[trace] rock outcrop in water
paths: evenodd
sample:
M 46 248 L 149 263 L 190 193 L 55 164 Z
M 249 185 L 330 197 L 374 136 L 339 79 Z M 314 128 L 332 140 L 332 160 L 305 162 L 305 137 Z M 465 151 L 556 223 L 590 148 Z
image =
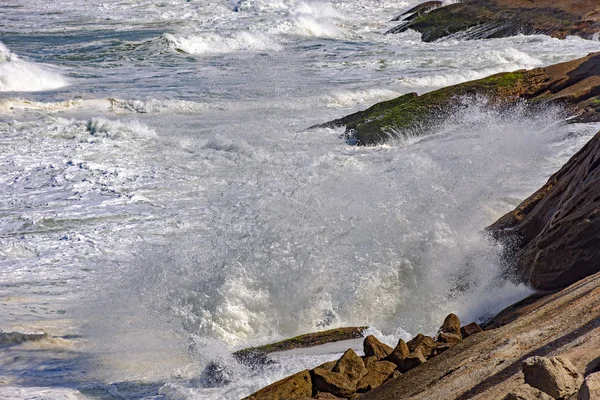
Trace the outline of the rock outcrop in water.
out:
M 531 108 L 542 107 L 549 104 L 563 104 L 571 122 L 593 122 L 600 121 L 600 53 L 593 53 L 585 57 L 572 61 L 541 68 L 496 74 L 489 77 L 444 88 L 421 95 L 410 93 L 392 100 L 382 102 L 364 110 L 314 127 L 346 127 L 346 136 L 350 142 L 360 145 L 370 145 L 380 143 L 390 139 L 412 134 L 420 134 L 440 124 L 452 113 L 465 106 L 465 99 L 479 96 L 489 99 L 489 106 L 502 109 L 523 101 Z
M 553 289 L 565 287 L 585 277 L 600 271 L 600 133 L 598 133 L 535 193 L 524 201 L 513 211 L 508 213 L 488 228 L 497 238 L 511 243 L 514 254 L 515 270 L 524 281 L 539 289 Z
M 588 38 L 600 32 L 600 4 L 596 1 L 588 0 L 466 0 L 459 3 L 451 4 L 440 8 L 424 7 L 417 13 L 409 15 L 417 17 L 407 18 L 399 25 L 385 33 L 399 33 L 411 29 L 421 32 L 423 41 L 430 42 L 453 34 L 465 39 L 497 38 L 522 34 L 545 34 L 562 39 L 569 35 L 575 35 Z

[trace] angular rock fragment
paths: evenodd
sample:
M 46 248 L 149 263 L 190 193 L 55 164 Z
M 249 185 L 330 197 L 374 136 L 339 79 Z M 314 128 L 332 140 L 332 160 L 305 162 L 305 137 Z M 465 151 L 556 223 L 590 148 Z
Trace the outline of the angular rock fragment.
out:
M 357 385 L 357 392 L 361 393 L 369 391 L 379 386 L 386 380 L 390 377 L 396 369 L 396 364 L 388 361 L 376 361 L 369 369 L 368 374 L 361 378 Z
M 327 392 L 339 397 L 346 398 L 353 396 L 356 392 L 356 386 L 342 374 L 338 372 L 334 372 L 319 368 L 312 370 L 313 383 L 316 390 L 322 392 Z
M 463 338 L 464 339 L 477 333 L 483 332 L 483 330 L 477 323 L 473 322 L 467 325 L 466 325 L 461 328 L 461 334 Z
M 274 383 L 260 390 L 245 398 L 244 400 L 279 400 L 283 398 L 293 398 L 312 397 L 312 386 L 310 374 L 308 370 L 304 370 Z
M 502 400 L 555 400 L 547 394 L 539 390 L 528 385 L 523 385 L 517 388 L 516 388 L 504 397 Z
M 355 384 L 363 377 L 369 372 L 365 366 L 364 362 L 361 357 L 357 355 L 355 351 L 349 348 L 338 361 L 334 367 L 333 366 L 332 372 L 337 372 L 343 375 L 351 382 Z
M 405 358 L 401 360 L 398 365 L 398 370 L 403 373 L 404 373 L 426 362 L 426 359 L 419 350 L 411 353 Z
M 570 361 L 563 357 L 544 357 L 536 356 L 526 359 L 523 363 L 523 373 L 527 384 L 542 391 L 556 399 L 565 399 L 577 392 L 583 381 L 582 377 Z
M 600 400 L 600 372 L 596 372 L 589 375 L 585 378 L 584 382 L 581 387 L 578 394 L 577 400 Z
M 407 343 L 407 345 L 411 353 L 419 352 L 426 360 L 432 356 L 433 352 L 437 345 L 433 338 L 426 336 L 422 334 L 419 334 L 416 336 Z
M 393 350 L 391 347 L 381 342 L 373 335 L 370 335 L 365 338 L 363 344 L 365 356 L 369 357 L 370 356 L 375 356 L 380 360 L 386 358 Z
M 409 347 L 403 339 L 399 339 L 398 343 L 391 353 L 385 360 L 390 361 L 397 365 L 410 354 Z

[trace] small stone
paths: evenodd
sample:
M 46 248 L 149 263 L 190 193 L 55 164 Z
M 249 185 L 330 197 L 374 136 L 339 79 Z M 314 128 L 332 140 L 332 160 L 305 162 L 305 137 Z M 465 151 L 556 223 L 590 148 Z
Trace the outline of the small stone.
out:
M 310 374 L 308 370 L 304 370 L 274 383 L 260 390 L 245 398 L 244 400 L 279 400 L 283 398 L 293 398 L 312 397 L 312 384 Z
M 418 349 L 417 351 L 410 353 L 406 358 L 402 359 L 398 365 L 398 370 L 403 373 L 405 373 L 410 370 L 426 362 L 426 359 Z
M 416 352 L 418 349 L 422 355 L 427 359 L 431 357 L 433 351 L 436 346 L 436 343 L 432 337 L 426 336 L 422 334 L 419 334 L 416 336 L 407 343 L 409 349 L 411 353 Z
M 385 360 L 390 361 L 397 365 L 410 354 L 410 351 L 407 344 L 403 339 L 399 339 L 398 343 L 391 353 Z
M 348 349 L 338 361 L 331 371 L 338 372 L 345 376 L 351 382 L 355 384 L 363 377 L 369 372 L 365 366 L 364 362 L 361 357 L 357 355 L 353 349 Z
M 596 372 L 589 375 L 585 378 L 584 382 L 581 387 L 578 394 L 577 400 L 600 400 L 600 372 Z
M 460 320 L 458 316 L 452 313 L 445 318 L 445 319 L 442 325 L 439 330 L 439 332 L 447 333 L 461 336 L 461 331 Z
M 505 396 L 502 400 L 555 400 L 545 393 L 528 385 L 523 385 L 516 388 L 511 392 Z
M 477 333 L 483 332 L 483 330 L 477 323 L 473 322 L 463 327 L 462 327 L 460 333 L 461 331 L 462 338 L 464 339 Z
M 312 371 L 313 379 L 313 383 L 316 390 L 322 392 L 327 392 L 339 397 L 346 398 L 353 396 L 356 392 L 356 386 L 346 378 L 343 374 L 326 370 L 326 369 L 317 368 Z
M 357 392 L 363 393 L 371 390 L 379 386 L 395 371 L 397 366 L 393 363 L 388 361 L 378 361 L 373 363 L 367 374 L 358 382 L 357 387 Z
M 365 339 L 363 344 L 365 356 L 369 357 L 370 356 L 375 356 L 380 360 L 386 358 L 393 350 L 391 347 L 381 342 L 373 335 L 368 335 Z
M 583 381 L 582 377 L 570 361 L 563 357 L 542 357 L 537 356 L 526 359 L 523 363 L 523 373 L 525 377 L 525 383 L 546 393 L 555 399 L 566 398 L 577 392 Z

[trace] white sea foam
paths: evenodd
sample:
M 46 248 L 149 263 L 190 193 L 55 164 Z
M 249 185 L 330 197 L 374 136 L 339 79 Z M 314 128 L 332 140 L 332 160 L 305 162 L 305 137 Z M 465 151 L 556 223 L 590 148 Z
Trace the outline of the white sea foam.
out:
M 69 82 L 58 73 L 47 67 L 28 62 L 21 59 L 15 54 L 10 51 L 4 44 L 0 42 L 0 92 L 9 92 L 14 91 L 31 92 L 51 90 L 63 87 L 69 85 Z
M 162 36 L 167 42 L 169 47 L 174 50 L 196 55 L 203 55 L 218 54 L 245 51 L 280 51 L 283 47 L 268 34 L 243 31 L 226 36 L 210 32 L 187 35 L 166 33 Z

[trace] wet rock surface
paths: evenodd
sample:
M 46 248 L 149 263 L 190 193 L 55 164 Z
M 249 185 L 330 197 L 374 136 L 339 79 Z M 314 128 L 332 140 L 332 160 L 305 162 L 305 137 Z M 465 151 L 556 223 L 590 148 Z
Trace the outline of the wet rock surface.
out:
M 600 6 L 596 1 L 580 0 L 466 0 L 459 3 L 435 7 L 428 2 L 413 8 L 419 11 L 414 11 L 398 25 L 390 29 L 385 33 L 400 33 L 410 29 L 420 32 L 423 40 L 428 42 L 449 36 L 458 37 L 462 39 L 479 39 L 504 37 L 522 34 L 545 34 L 562 39 L 569 35 L 576 35 L 585 38 L 590 38 L 600 30 Z M 396 21 L 403 18 L 395 18 Z

